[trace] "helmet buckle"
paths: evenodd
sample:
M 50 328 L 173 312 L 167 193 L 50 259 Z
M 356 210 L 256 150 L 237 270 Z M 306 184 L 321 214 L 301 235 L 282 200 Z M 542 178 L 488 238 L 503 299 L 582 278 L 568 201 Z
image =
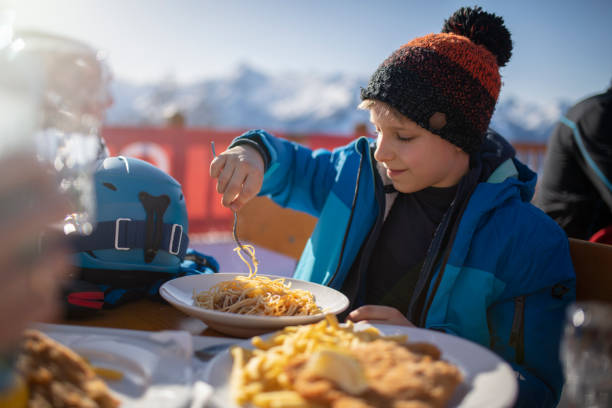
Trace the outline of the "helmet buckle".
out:
M 173 224 L 171 232 L 171 236 L 169 244 L 168 252 L 173 255 L 177 255 L 180 251 L 182 240 L 183 227 L 179 224 Z M 176 245 L 176 250 L 173 250 L 174 246 L 175 236 L 177 236 L 178 233 L 178 242 Z
M 117 218 L 115 222 L 115 233 L 114 246 L 116 250 L 125 251 L 132 249 L 128 247 L 121 247 L 119 246 L 120 226 L 122 221 L 127 222 L 133 221 L 129 218 Z

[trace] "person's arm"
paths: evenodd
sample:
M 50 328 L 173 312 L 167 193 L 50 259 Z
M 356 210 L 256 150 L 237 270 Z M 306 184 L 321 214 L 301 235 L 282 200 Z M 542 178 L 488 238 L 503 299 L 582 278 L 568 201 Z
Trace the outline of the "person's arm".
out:
M 608 207 L 612 212 L 612 140 L 610 137 L 612 130 L 612 120 L 609 115 L 595 118 L 590 115 L 585 115 L 580 121 L 574 121 L 567 117 L 562 117 L 561 122 L 572 134 L 572 141 L 576 152 L 579 152 L 578 158 L 578 162 L 583 171 Z
M 559 122 L 555 127 L 548 139 L 542 168 L 538 178 L 538 188 L 535 194 L 534 201 L 540 208 L 555 219 L 557 215 L 570 205 L 566 198 L 568 191 L 575 197 L 578 187 L 581 191 L 588 180 L 581 170 L 576 158 L 577 152 L 574 145 L 571 129 Z
M 267 163 L 262 186 L 258 194 L 268 196 L 279 205 L 308 213 L 314 216 L 318 216 L 336 179 L 337 173 L 337 163 L 347 158 L 355 149 L 338 149 L 333 152 L 321 149 L 314 151 L 297 143 L 275 137 L 262 130 L 252 130 L 235 139 L 231 146 L 241 147 L 251 146 L 254 141 L 259 147 L 258 152 Z M 249 140 L 248 144 L 244 144 L 244 139 Z

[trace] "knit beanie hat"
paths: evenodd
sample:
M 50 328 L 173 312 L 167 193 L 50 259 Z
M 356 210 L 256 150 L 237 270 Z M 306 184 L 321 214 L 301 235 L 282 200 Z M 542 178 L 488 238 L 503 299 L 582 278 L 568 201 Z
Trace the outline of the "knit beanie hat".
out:
M 385 102 L 422 127 L 438 135 L 469 153 L 479 150 L 492 116 L 501 86 L 499 67 L 504 66 L 511 56 L 512 43 L 502 18 L 483 11 L 480 7 L 458 9 L 444 24 L 442 33 L 426 35 L 413 40 L 398 49 L 380 65 L 371 78 L 367 87 L 361 90 L 361 98 Z

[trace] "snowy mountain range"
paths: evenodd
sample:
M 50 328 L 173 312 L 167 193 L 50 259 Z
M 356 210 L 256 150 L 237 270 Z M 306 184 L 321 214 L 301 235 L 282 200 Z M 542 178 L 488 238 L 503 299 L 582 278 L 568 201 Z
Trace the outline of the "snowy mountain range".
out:
M 318 132 L 344 134 L 352 134 L 356 125 L 368 122 L 368 113 L 357 109 L 360 88 L 367 85 L 368 78 L 343 74 L 329 75 L 299 72 L 275 74 L 268 74 L 243 64 L 223 77 L 208 79 L 189 85 L 179 85 L 170 77 L 156 84 L 138 85 L 118 80 L 113 83 L 114 104 L 107 113 L 106 125 L 158 126 L 165 123 L 168 117 L 180 111 L 186 119 L 187 127 L 212 127 L 222 129 L 251 128 L 264 128 L 274 131 L 299 133 Z M 512 141 L 544 142 L 561 114 L 569 107 L 570 101 L 560 101 L 545 106 L 526 102 L 511 96 L 500 99 L 490 126 Z

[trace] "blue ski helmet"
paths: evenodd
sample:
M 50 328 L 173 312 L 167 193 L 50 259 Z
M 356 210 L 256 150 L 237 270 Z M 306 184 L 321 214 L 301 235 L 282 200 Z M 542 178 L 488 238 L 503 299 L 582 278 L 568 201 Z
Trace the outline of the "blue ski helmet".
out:
M 82 269 L 166 272 L 177 273 L 188 246 L 188 220 L 185 201 L 180 184 L 173 178 L 158 168 L 142 160 L 128 157 L 118 156 L 104 159 L 99 161 L 93 175 L 93 179 L 96 196 L 96 223 L 90 235 L 70 234 L 76 252 L 76 263 Z

